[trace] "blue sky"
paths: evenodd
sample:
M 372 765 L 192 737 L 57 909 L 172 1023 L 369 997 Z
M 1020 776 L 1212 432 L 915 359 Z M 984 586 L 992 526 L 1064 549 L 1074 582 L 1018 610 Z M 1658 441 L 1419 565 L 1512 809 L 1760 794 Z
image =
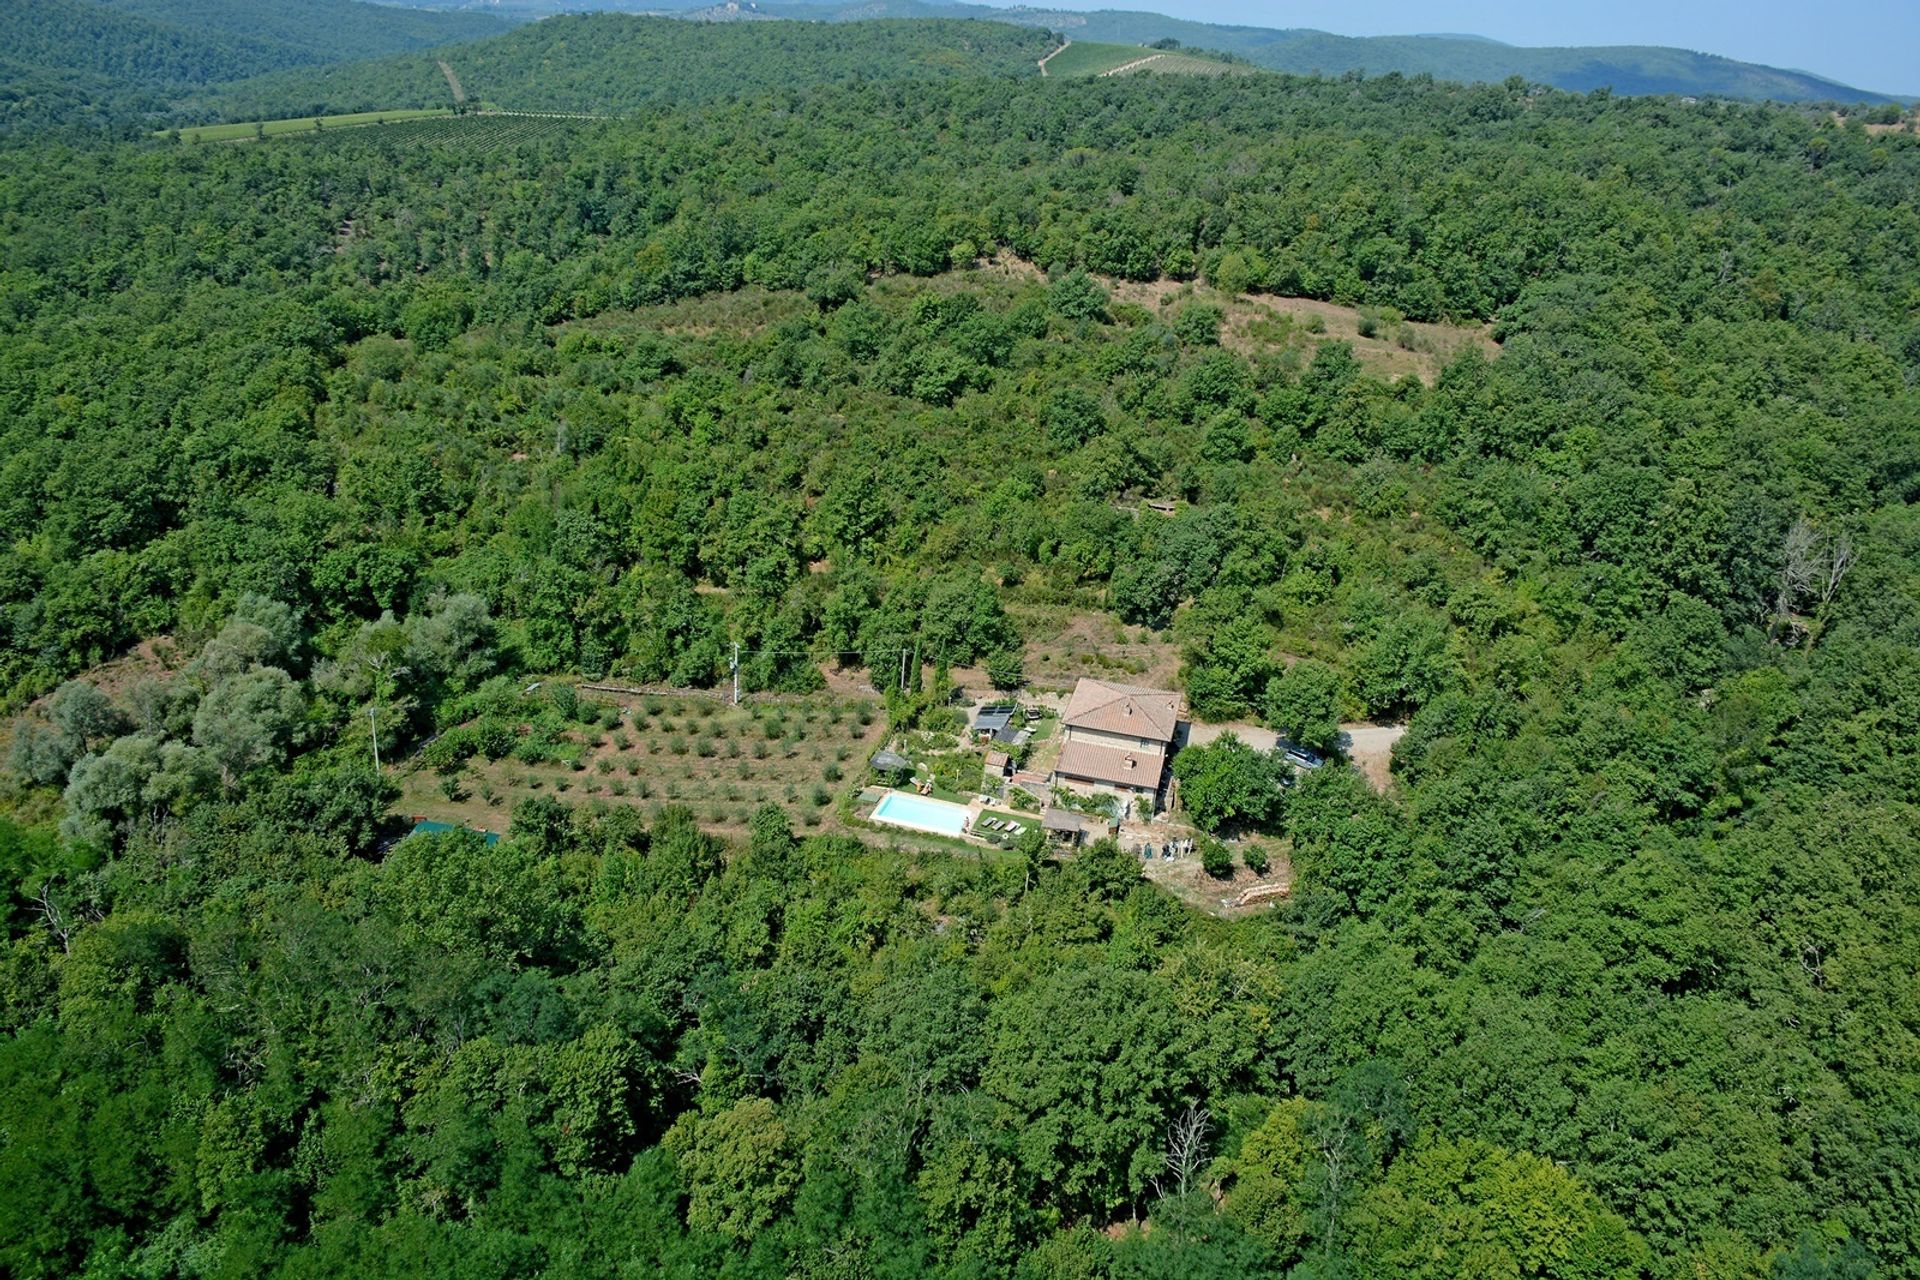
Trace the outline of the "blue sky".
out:
M 1311 27 L 1349 36 L 1449 32 L 1478 34 L 1522 45 L 1655 44 L 1683 47 L 1771 65 L 1808 70 L 1868 90 L 1920 94 L 1920 0 L 1860 0 L 1831 6 L 1802 0 L 1609 0 L 1599 3 L 1569 3 L 1563 0 L 1244 0 L 1026 0 L 1037 7 L 1144 9 L 1197 20 L 1275 27 Z

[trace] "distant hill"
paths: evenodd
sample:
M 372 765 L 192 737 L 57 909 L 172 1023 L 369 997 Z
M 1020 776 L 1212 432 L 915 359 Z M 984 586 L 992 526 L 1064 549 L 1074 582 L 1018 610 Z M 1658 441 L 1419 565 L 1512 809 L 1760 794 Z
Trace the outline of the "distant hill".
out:
M 218 33 L 226 37 L 262 43 L 274 49 L 295 51 L 304 63 L 328 63 L 378 57 L 493 36 L 516 24 L 491 13 L 472 11 L 447 12 L 349 0 L 91 0 L 94 4 L 147 20 L 198 33 Z
M 113 119 L 164 111 L 171 97 L 207 86 L 286 69 L 390 54 L 510 31 L 507 20 L 480 13 L 440 13 L 344 0 L 5 0 L 0 3 L 0 134 L 31 126 Z
M 1884 101 L 1890 98 L 1807 73 L 1764 66 L 1703 53 L 1653 46 L 1526 48 L 1470 36 L 1345 37 L 1307 29 L 1286 30 L 1198 23 L 1151 14 L 1109 10 L 1090 12 L 1002 10 L 1004 20 L 1048 27 L 1079 39 L 1139 44 L 1165 39 L 1236 53 L 1261 66 L 1297 74 L 1383 73 L 1428 74 L 1442 80 L 1497 82 L 1513 76 L 1579 93 L 1605 87 L 1622 94 L 1670 94 L 1792 101 Z
M 1233 53 L 1265 68 L 1298 74 L 1427 74 L 1443 80 L 1498 82 L 1513 76 L 1580 93 L 1604 87 L 1621 94 L 1669 94 L 1791 101 L 1881 102 L 1899 100 L 1893 95 L 1860 89 L 1811 73 L 1743 62 L 1710 54 L 1656 46 L 1533 48 L 1514 46 L 1468 33 L 1349 38 L 1311 29 L 1282 29 L 1202 23 L 1153 13 L 1118 10 L 1079 11 L 908 0 L 833 0 L 823 3 L 712 4 L 693 0 L 600 0 L 593 8 L 675 11 L 685 16 L 744 19 L 785 17 L 826 21 L 848 21 L 887 17 L 967 17 L 1002 21 L 1056 30 L 1078 41 L 1139 45 L 1170 38 L 1186 46 Z M 494 8 L 531 14 L 583 7 L 577 0 L 487 0 Z
M 436 62 L 446 59 L 473 100 L 518 109 L 615 115 L 658 103 L 710 100 L 746 92 L 844 81 L 963 76 L 1038 76 L 1037 63 L 1056 43 L 1041 29 L 965 20 L 915 20 L 859 25 L 744 21 L 718 25 L 639 15 L 593 14 L 550 18 L 489 40 L 437 51 L 431 56 L 406 56 L 275 75 L 224 88 L 197 101 L 199 118 L 246 119 L 444 105 L 449 101 L 447 82 Z

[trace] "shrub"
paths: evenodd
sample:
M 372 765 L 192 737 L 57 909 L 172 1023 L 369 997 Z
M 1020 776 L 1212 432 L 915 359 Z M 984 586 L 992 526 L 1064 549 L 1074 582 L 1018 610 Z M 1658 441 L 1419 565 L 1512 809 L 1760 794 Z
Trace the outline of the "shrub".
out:
M 668 749 L 674 756 L 683 756 L 687 753 L 688 747 L 687 739 L 677 733 L 668 738 Z
M 1269 869 L 1270 863 L 1266 852 L 1259 844 L 1251 844 L 1245 851 L 1243 857 L 1244 862 L 1248 869 L 1258 875 L 1265 875 Z
M 823 771 L 823 778 L 829 782 L 837 782 L 843 778 L 844 772 L 838 764 L 828 762 Z
M 1200 848 L 1202 866 L 1207 875 L 1216 879 L 1229 879 L 1233 873 L 1233 864 L 1230 852 L 1223 843 L 1210 839 L 1203 839 Z
M 497 761 L 513 750 L 517 737 L 512 725 L 505 720 L 495 717 L 485 717 L 472 726 L 472 735 L 477 751 L 488 759 Z
M 602 758 L 595 765 L 596 772 L 602 775 L 607 775 L 612 773 L 614 768 L 614 763 L 611 759 Z

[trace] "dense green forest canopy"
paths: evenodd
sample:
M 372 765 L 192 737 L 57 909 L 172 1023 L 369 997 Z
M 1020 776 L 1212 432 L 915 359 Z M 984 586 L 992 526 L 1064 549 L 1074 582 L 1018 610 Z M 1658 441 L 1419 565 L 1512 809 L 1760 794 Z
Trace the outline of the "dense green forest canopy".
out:
M 603 122 L 431 121 L 240 146 L 35 146 L 0 171 L 0 673 L 15 709 L 0 856 L 10 887 L 0 995 L 0 1263 L 10 1274 L 1717 1277 L 1920 1277 L 1920 209 L 1920 140 L 1773 108 L 1277 75 L 1225 81 L 991 79 L 794 87 Z M 1198 760 L 1220 817 L 1287 840 L 1299 886 L 1283 909 L 1232 924 L 1188 913 L 1114 847 L 980 859 L 881 850 L 764 812 L 730 845 L 674 805 L 523 803 L 506 839 L 393 835 L 365 739 L 402 758 L 450 726 L 536 724 L 597 713 L 529 684 L 559 674 L 708 684 L 739 640 L 747 689 L 796 692 L 905 647 L 954 665 L 1003 653 L 1039 608 L 1093 610 L 1181 643 L 1194 713 L 1322 735 L 1335 712 L 1410 720 L 1386 796 L 1340 766 L 1246 797 L 1230 747 Z M 1305 326 L 1228 334 L 1218 299 L 1299 294 L 1401 319 L 1495 320 L 1501 349 L 1390 382 Z M 169 678 L 120 687 L 98 665 L 162 636 L 181 659 Z M 1124 282 L 1176 281 L 1166 308 L 1127 300 Z
M 468 97 L 509 109 L 620 115 L 658 106 L 849 81 L 909 81 L 982 76 L 1038 76 L 1037 63 L 1057 42 L 1043 31 L 997 23 L 944 20 L 889 21 L 856 26 L 784 22 L 713 25 L 663 17 L 593 14 L 548 19 L 496 38 L 421 57 L 399 57 L 279 75 L 225 88 L 193 106 L 192 115 L 235 119 L 445 105 L 450 99 L 439 59 L 454 66 Z
M 122 127 L 171 113 L 179 97 L 196 89 L 298 67 L 371 58 L 499 34 L 509 24 L 489 15 L 440 13 L 346 0 L 10 0 L 0 8 L 0 136 L 60 126 Z

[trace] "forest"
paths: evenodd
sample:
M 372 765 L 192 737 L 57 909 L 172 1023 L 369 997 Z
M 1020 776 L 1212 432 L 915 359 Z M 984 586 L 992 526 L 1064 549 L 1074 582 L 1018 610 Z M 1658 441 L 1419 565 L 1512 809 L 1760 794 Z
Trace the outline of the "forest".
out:
M 433 12 L 346 0 L 10 0 L 0 11 L 0 142 L 55 129 L 82 136 L 102 132 L 132 133 L 139 125 L 171 116 L 180 101 L 219 83 L 242 81 L 285 69 L 364 59 L 497 35 L 511 24 L 483 13 Z
M 711 86 L 733 48 L 745 89 L 619 102 L 620 120 L 442 119 L 224 145 L 38 138 L 0 167 L 0 677 L 11 719 L 0 799 L 0 1270 L 37 1276 L 1410 1277 L 1887 1280 L 1920 1277 L 1920 211 L 1920 138 L 1798 108 L 1387 78 L 1047 79 L 1012 71 L 1035 32 L 997 34 L 1005 73 L 921 75 L 947 28 L 832 27 L 835 42 L 884 31 L 891 75 L 756 80 L 800 34 L 759 24 L 706 30 Z M 1341 719 L 1407 723 L 1384 793 L 1338 762 L 1278 787 L 1231 746 L 1176 757 L 1210 824 L 1285 844 L 1298 880 L 1284 906 L 1228 921 L 1181 906 L 1111 842 L 1057 858 L 1037 842 L 979 857 L 812 827 L 798 806 L 767 805 L 726 835 L 682 803 L 522 798 L 498 843 L 467 831 L 407 835 L 383 761 L 496 750 L 597 717 L 575 680 L 714 687 L 736 642 L 749 699 L 860 682 L 899 724 L 928 705 L 886 690 L 903 648 L 937 671 L 1017 656 L 1032 618 L 1063 609 L 1177 646 L 1195 719 L 1258 721 L 1328 748 Z M 1334 341 L 1285 298 L 1351 308 L 1370 342 Z

